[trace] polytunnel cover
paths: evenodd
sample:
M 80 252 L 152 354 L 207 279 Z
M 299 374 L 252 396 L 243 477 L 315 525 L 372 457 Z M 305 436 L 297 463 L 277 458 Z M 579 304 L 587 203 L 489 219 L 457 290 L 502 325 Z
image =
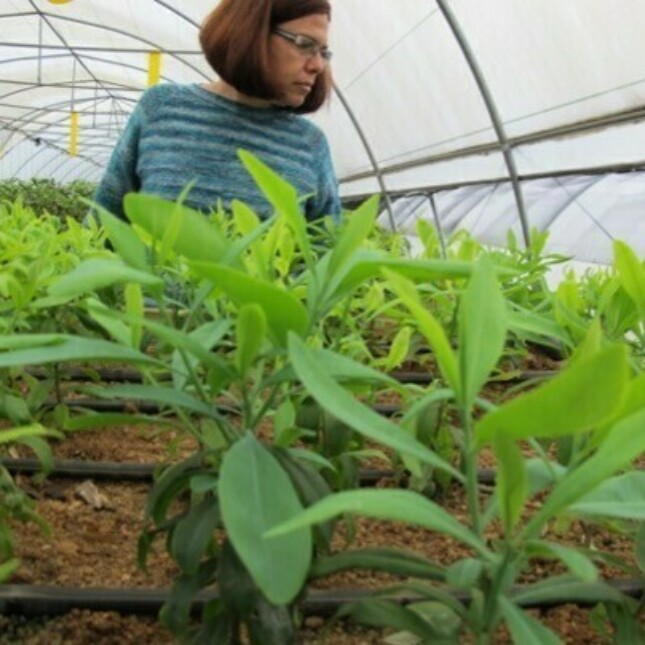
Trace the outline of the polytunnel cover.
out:
M 559 226 L 573 226 L 583 234 L 591 223 L 609 216 L 640 224 L 645 200 L 642 173 L 630 180 L 600 180 L 591 174 L 642 169 L 645 165 L 645 3 L 638 0 L 566 0 L 334 0 L 330 45 L 335 54 L 332 65 L 337 94 L 314 118 L 328 134 L 342 195 L 357 197 L 380 191 L 376 169 L 381 171 L 385 187 L 395 195 L 470 186 L 470 198 L 485 184 L 507 181 L 510 175 L 503 151 L 511 151 L 518 175 L 524 182 L 544 180 L 528 198 L 528 225 L 540 227 L 550 218 Z M 76 179 L 98 180 L 128 115 L 147 86 L 151 52 L 161 52 L 161 82 L 200 83 L 214 78 L 197 44 L 198 25 L 217 2 L 199 0 L 1 0 L 0 13 L 0 178 L 51 177 L 61 181 Z M 565 174 L 580 178 L 575 190 L 586 196 L 580 219 L 558 202 Z M 72 118 L 78 118 L 78 147 L 75 157 L 69 154 Z M 461 219 L 482 225 L 487 220 L 480 209 Z M 535 205 L 536 194 L 550 195 L 556 189 L 544 210 Z M 517 216 L 512 200 L 504 202 L 511 221 Z M 625 189 L 630 193 L 619 209 L 611 209 Z M 458 34 L 473 56 L 469 62 Z M 446 19 L 447 10 L 454 16 L 454 26 Z M 601 235 L 613 236 L 611 225 Z

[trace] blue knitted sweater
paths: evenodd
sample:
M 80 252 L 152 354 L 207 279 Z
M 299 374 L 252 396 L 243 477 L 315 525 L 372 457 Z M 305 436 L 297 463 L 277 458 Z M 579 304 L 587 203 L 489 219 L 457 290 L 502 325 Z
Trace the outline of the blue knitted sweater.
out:
M 196 180 L 185 202 L 189 206 L 206 212 L 216 207 L 219 199 L 227 209 L 232 199 L 237 199 L 252 207 L 260 217 L 269 217 L 273 211 L 239 160 L 236 150 L 244 149 L 253 153 L 295 187 L 300 197 L 305 197 L 303 208 L 308 220 L 327 215 L 339 216 L 341 209 L 336 181 L 326 138 L 317 126 L 303 117 L 278 108 L 265 109 L 246 106 L 219 96 L 196 84 L 185 85 L 163 84 L 148 88 L 135 108 L 113 152 L 105 173 L 95 195 L 95 200 L 112 213 L 124 218 L 122 203 L 126 192 L 137 191 L 155 194 L 174 201 L 189 182 Z

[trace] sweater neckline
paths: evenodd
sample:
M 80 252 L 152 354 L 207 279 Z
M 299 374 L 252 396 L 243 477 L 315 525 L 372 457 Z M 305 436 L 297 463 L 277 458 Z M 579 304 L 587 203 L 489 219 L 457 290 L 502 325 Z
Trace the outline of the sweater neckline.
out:
M 200 83 L 193 83 L 188 86 L 195 94 L 212 105 L 216 105 L 234 113 L 243 113 L 255 116 L 261 116 L 266 115 L 267 117 L 286 116 L 292 114 L 276 107 L 264 107 L 252 106 L 238 102 L 206 89 Z

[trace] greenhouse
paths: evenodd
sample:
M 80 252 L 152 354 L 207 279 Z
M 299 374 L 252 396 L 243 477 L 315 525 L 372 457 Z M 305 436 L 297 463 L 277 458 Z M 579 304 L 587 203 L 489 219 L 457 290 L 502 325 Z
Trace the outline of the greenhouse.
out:
M 645 240 L 645 3 L 634 0 L 243 0 L 4 0 L 0 5 L 0 460 L 0 643 L 389 643 L 645 643 Z

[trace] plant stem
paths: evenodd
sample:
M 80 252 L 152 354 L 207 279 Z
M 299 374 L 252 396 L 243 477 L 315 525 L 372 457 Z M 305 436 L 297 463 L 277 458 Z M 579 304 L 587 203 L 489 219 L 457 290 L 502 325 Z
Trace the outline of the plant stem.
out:
M 249 430 L 254 430 L 257 425 L 264 419 L 268 411 L 273 405 L 277 394 L 280 388 L 280 384 L 276 384 L 272 389 L 269 395 L 260 409 L 255 416 L 251 421 L 249 425 Z
M 466 410 L 461 410 L 462 425 L 464 433 L 463 446 L 463 453 L 464 467 L 466 479 L 466 486 L 467 502 L 473 530 L 478 537 L 482 538 L 482 526 L 481 515 L 479 505 L 479 486 L 477 468 L 477 452 L 473 438 L 473 426 L 469 408 Z

